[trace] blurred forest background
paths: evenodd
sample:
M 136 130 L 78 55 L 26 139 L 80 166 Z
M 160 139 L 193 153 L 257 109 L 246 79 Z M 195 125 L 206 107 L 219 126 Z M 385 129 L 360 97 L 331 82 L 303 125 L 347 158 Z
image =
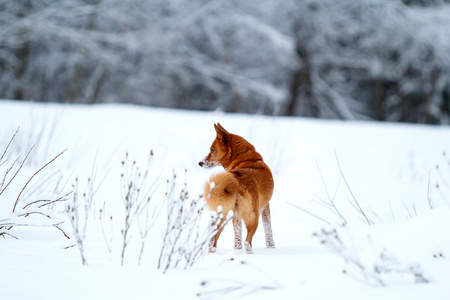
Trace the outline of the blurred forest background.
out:
M 69 103 L 129 103 L 174 108 L 282 115 L 348 119 L 368 119 L 439 124 L 450 124 L 450 0 L 179 0 L 0 0 L 0 99 L 17 99 Z

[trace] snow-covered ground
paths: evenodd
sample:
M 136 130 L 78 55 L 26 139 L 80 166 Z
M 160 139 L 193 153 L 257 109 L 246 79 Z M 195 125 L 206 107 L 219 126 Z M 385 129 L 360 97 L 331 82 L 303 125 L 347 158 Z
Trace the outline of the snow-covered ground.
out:
M 450 152 L 450 127 L 364 122 L 325 121 L 312 119 L 257 116 L 158 109 L 124 105 L 49 105 L 1 100 L 0 105 L 0 157 L 16 129 L 21 126 L 13 145 L 7 153 L 8 162 L 0 166 L 0 179 L 4 176 L 6 166 L 21 153 L 25 155 L 34 142 L 36 146 L 21 172 L 0 198 L 0 221 L 12 217 L 11 211 L 18 194 L 32 174 L 63 150 L 68 149 L 48 167 L 48 181 L 40 181 L 34 196 L 51 197 L 57 181 L 59 194 L 70 192 L 77 177 L 81 194 L 89 177 L 98 187 L 89 216 L 84 244 L 88 266 L 83 266 L 70 223 L 61 203 L 54 205 L 52 218 L 65 222 L 59 226 L 72 238 L 68 240 L 60 231 L 52 227 L 32 226 L 17 226 L 9 231 L 16 239 L 6 235 L 0 239 L 0 299 L 200 299 L 242 297 L 246 299 L 450 299 Z M 157 267 L 167 213 L 162 205 L 167 179 L 177 173 L 177 188 L 181 188 L 185 179 L 191 199 L 201 193 L 204 181 L 221 169 L 204 170 L 197 163 L 206 155 L 215 136 L 213 124 L 218 122 L 232 133 L 241 135 L 253 144 L 274 172 L 275 189 L 271 204 L 275 249 L 266 249 L 261 225 L 253 239 L 254 255 L 234 250 L 232 226 L 228 225 L 221 237 L 216 254 L 206 254 L 189 269 L 181 263 L 164 274 Z M 120 265 L 124 211 L 120 186 L 122 163 L 126 156 L 143 166 L 151 149 L 155 152 L 148 180 L 160 183 L 149 205 L 162 209 L 147 237 L 141 263 L 137 265 L 141 240 L 134 224 L 132 228 L 123 266 Z M 41 215 L 29 224 L 46 225 Z M 328 200 L 334 200 L 335 210 Z

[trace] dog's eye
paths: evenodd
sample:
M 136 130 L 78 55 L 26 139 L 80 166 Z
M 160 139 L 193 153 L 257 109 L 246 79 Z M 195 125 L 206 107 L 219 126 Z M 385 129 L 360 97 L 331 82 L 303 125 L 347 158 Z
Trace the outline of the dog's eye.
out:
M 213 149 L 211 149 L 211 153 L 214 153 L 215 150 Z

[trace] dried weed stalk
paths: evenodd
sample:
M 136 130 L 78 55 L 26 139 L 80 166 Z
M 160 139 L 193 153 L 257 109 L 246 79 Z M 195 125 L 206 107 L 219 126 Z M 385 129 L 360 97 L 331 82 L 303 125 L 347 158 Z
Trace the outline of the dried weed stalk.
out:
M 151 213 L 150 203 L 153 195 L 157 187 L 158 178 L 151 181 L 149 177 L 151 164 L 154 156 L 153 150 L 151 150 L 145 166 L 142 169 L 135 160 L 130 163 L 128 152 L 122 162 L 121 185 L 122 198 L 125 210 L 124 219 L 124 227 L 120 230 L 123 238 L 121 256 L 121 265 L 123 265 L 125 256 L 126 249 L 129 244 L 129 235 L 133 222 L 137 220 L 141 241 L 140 252 L 138 262 L 140 264 L 145 245 L 145 241 L 150 230 L 154 224 L 157 216 L 157 209 L 153 207 L 153 213 Z
M 86 231 L 91 203 L 92 197 L 85 193 L 84 192 L 82 196 L 83 200 L 81 203 L 78 188 L 78 178 L 76 178 L 75 182 L 72 186 L 72 199 L 67 203 L 66 208 L 66 212 L 68 215 L 69 220 L 72 226 L 73 232 L 80 254 L 83 265 L 88 265 L 87 261 L 84 243 L 86 235 Z M 90 182 L 90 178 L 88 181 Z
M 234 262 L 239 264 L 243 272 L 250 272 L 251 275 L 244 277 L 247 279 L 209 279 L 201 282 L 199 291 L 196 296 L 201 299 L 230 298 L 241 298 L 257 292 L 271 290 L 276 290 L 281 288 L 283 286 L 265 272 L 259 268 L 243 260 L 235 262 L 234 257 L 225 261 L 223 262 Z
M 335 156 L 339 171 L 341 176 L 340 177 L 333 194 L 331 195 L 327 184 L 324 177 L 321 169 L 318 163 L 316 162 L 317 169 L 320 175 L 323 186 L 326 193 L 326 199 L 316 196 L 317 199 L 313 200 L 316 203 L 324 207 L 328 210 L 335 216 L 335 220 L 330 220 L 312 212 L 311 211 L 293 203 L 287 203 L 293 206 L 311 216 L 329 225 L 334 223 L 343 224 L 348 224 L 348 218 L 342 213 L 340 208 L 336 205 L 336 197 L 342 181 L 344 182 L 351 197 L 351 200 L 348 201 L 349 204 L 368 225 L 372 225 L 375 224 L 373 220 L 369 218 L 366 212 L 362 207 L 353 192 L 345 176 L 337 154 L 335 150 Z M 372 211 L 371 213 L 376 216 Z
M 22 197 L 31 181 L 44 169 L 54 162 L 60 156 L 67 150 L 64 150 L 32 174 L 32 175 L 23 185 L 14 201 L 8 199 L 13 203 L 11 211 L 5 219 L 0 220 L 0 236 L 7 237 L 18 238 L 11 231 L 14 227 L 19 226 L 50 227 L 54 227 L 63 233 L 65 237 L 68 237 L 60 226 L 63 222 L 53 215 L 49 207 L 58 202 L 65 201 L 70 193 L 62 196 L 57 196 L 53 195 L 45 197 L 30 197 Z M 29 149 L 24 159 L 20 162 L 21 153 L 10 164 L 7 155 L 8 151 L 12 146 L 19 131 L 19 127 L 8 142 L 0 157 L 0 191 L 0 198 L 5 197 L 12 183 L 19 180 L 17 176 L 25 165 L 30 154 L 34 150 L 34 145 Z M 36 216 L 44 218 L 30 218 L 30 216 Z
M 376 260 L 373 262 L 368 262 L 361 258 L 359 253 L 353 240 L 348 233 L 344 239 L 341 234 L 346 228 L 345 224 L 342 227 L 330 229 L 323 229 L 319 232 L 312 235 L 317 237 L 323 245 L 342 258 L 347 263 L 347 267 L 342 272 L 352 278 L 372 286 L 379 287 L 384 287 L 389 284 L 382 275 L 395 273 L 411 275 L 416 283 L 425 283 L 430 282 L 424 276 L 420 265 L 416 263 L 412 264 L 406 264 L 401 262 L 391 255 L 384 249 L 380 252 L 376 254 Z
M 87 265 L 87 258 L 85 248 L 85 242 L 90 212 L 93 204 L 93 200 L 95 195 L 104 181 L 106 174 L 97 186 L 95 182 L 96 176 L 96 158 L 95 158 L 90 177 L 86 181 L 85 191 L 80 194 L 79 189 L 79 179 L 75 177 L 75 182 L 72 186 L 72 196 L 71 201 L 68 201 L 66 205 L 66 212 L 69 218 L 80 254 L 83 265 Z
M 212 213 L 209 222 L 206 227 L 201 227 L 201 220 L 206 204 L 204 200 L 199 197 L 191 199 L 189 197 L 186 181 L 178 196 L 176 196 L 176 180 L 177 176 L 174 172 L 172 178 L 167 181 L 167 191 L 165 195 L 165 202 L 167 206 L 167 215 L 165 231 L 163 234 L 163 242 L 158 263 L 158 269 L 162 269 L 164 274 L 170 267 L 176 268 L 180 262 L 184 261 L 186 268 L 191 266 L 196 262 L 207 249 L 212 238 L 217 232 L 221 228 L 226 225 L 233 215 L 224 216 L 220 213 Z M 224 222 L 221 221 L 225 218 Z

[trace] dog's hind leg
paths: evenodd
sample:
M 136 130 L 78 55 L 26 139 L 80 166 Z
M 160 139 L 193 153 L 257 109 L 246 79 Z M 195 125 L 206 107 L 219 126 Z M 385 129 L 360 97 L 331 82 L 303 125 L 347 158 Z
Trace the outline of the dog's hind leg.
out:
M 216 244 L 216 240 L 214 236 L 210 241 L 208 247 L 208 253 L 211 253 L 212 254 L 216 252 L 217 247 L 213 245 Z
M 248 241 L 245 241 L 244 243 L 246 254 L 253 254 L 253 252 L 252 247 Z
M 235 249 L 242 249 L 242 220 L 236 216 L 234 216 L 233 219 L 233 223 L 235 239 Z
M 268 203 L 262 212 L 262 221 L 265 234 L 266 242 L 266 247 L 269 248 L 275 248 L 275 244 L 273 238 L 272 228 L 271 223 L 270 208 Z
M 255 220 L 251 220 L 248 224 L 246 223 L 247 232 L 247 236 L 245 242 L 244 241 L 245 250 L 247 254 L 253 254 L 252 245 L 252 239 L 257 229 L 258 225 L 258 218 L 255 218 Z
M 209 247 L 208 252 L 211 253 L 215 253 L 217 248 L 217 243 L 220 236 L 224 228 L 223 223 L 224 222 L 220 222 L 218 226 L 219 226 L 219 230 L 217 232 L 212 238 L 209 244 Z

